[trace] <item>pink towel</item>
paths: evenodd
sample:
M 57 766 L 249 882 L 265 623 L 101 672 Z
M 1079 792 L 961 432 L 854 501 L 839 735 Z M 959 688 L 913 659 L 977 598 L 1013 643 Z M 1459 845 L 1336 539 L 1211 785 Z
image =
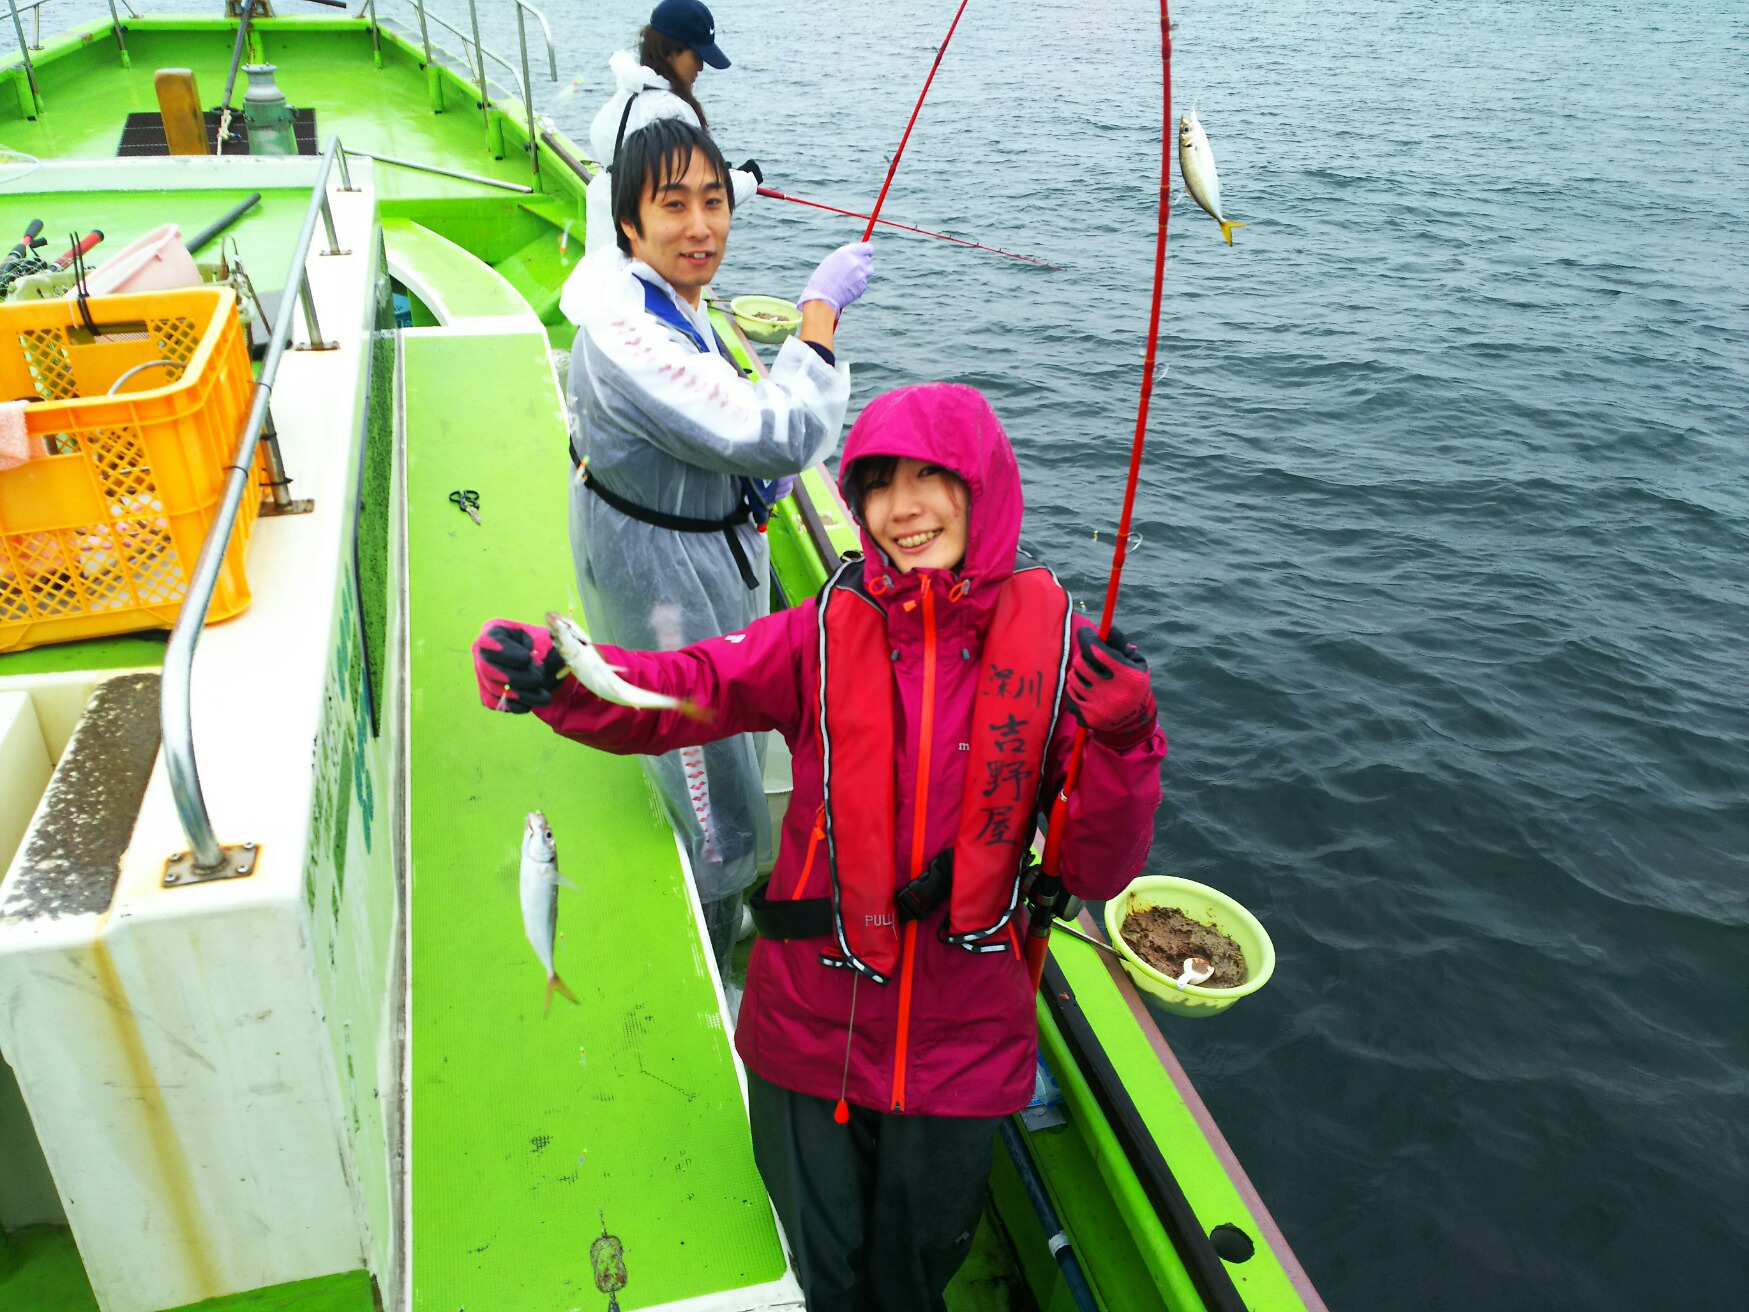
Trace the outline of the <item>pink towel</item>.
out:
M 12 468 L 31 460 L 45 457 L 47 453 L 42 437 L 29 435 L 26 428 L 25 411 L 28 401 L 0 402 L 0 471 Z

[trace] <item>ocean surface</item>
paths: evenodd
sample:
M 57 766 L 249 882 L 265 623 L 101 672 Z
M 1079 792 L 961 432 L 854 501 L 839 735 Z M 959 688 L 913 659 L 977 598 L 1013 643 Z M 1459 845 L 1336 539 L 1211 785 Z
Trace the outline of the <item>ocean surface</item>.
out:
M 1181 0 L 1173 9 L 1174 114 L 1197 105 L 1238 230 L 1232 250 L 1187 198 L 1174 205 L 1154 414 L 1118 622 L 1149 658 L 1171 748 L 1151 867 L 1222 887 L 1260 915 L 1280 953 L 1274 981 L 1214 1020 L 1162 1019 L 1168 1038 L 1332 1309 L 1659 1311 L 1749 1306 L 1749 94 L 1749 12 L 1739 0 L 1434 4 L 1419 0 Z M 946 378 L 986 390 L 1018 447 L 1029 503 L 1024 540 L 1098 611 L 1142 380 L 1160 143 L 1158 10 L 1133 0 L 971 0 L 904 156 L 884 214 L 1061 263 L 1056 272 L 898 232 L 878 237 L 875 281 L 841 326 L 858 404 L 895 385 Z M 948 0 L 716 0 L 720 42 L 736 62 L 697 88 L 725 151 L 789 193 L 866 210 L 956 6 Z M 763 199 L 738 214 L 718 290 L 795 296 L 817 260 L 861 225 Z M 560 84 L 537 83 L 536 103 L 579 143 L 609 88 L 605 64 L 649 12 L 630 0 L 547 6 L 559 44 Z M 509 0 L 482 0 L 487 45 L 516 60 Z M 461 27 L 465 5 L 434 0 L 432 10 Z M 411 24 L 410 6 L 379 0 L 383 16 Z
M 1280 953 L 1274 981 L 1217 1019 L 1162 1021 L 1169 1039 L 1332 1309 L 1668 1311 L 1749 1307 L 1749 66 L 1749 8 L 1728 2 L 1430 4 L 1411 0 L 1184 0 L 1173 7 L 1174 115 L 1196 104 L 1219 164 L 1235 246 L 1187 199 L 1172 212 L 1158 391 L 1118 621 L 1151 661 L 1170 750 L 1151 866 L 1222 887 L 1261 916 Z M 900 233 L 879 236 L 872 289 L 842 320 L 859 402 L 903 383 L 945 378 L 986 389 L 1018 448 L 1029 502 L 1025 539 L 1098 612 L 1121 500 L 1146 336 L 1160 142 L 1158 10 L 1134 0 L 972 0 L 945 56 L 886 203 L 885 216 L 1053 260 L 1061 273 Z M 721 0 L 714 7 L 731 70 L 705 72 L 697 90 L 731 162 L 754 156 L 779 190 L 866 211 L 956 6 L 948 0 L 822 6 L 795 0 Z M 860 225 L 763 199 L 738 214 L 718 290 L 796 296 L 816 260 Z M 608 0 L 553 13 L 568 94 L 553 115 L 579 141 L 606 92 L 605 63 L 648 9 Z

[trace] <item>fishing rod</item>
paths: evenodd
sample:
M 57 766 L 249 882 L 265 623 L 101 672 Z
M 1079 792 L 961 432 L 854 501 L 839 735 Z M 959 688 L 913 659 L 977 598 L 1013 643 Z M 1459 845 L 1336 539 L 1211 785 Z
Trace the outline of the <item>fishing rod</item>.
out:
M 868 219 L 874 223 L 994 253 L 1049 269 L 1058 270 L 1062 267 L 1037 258 L 972 241 L 886 219 L 878 219 L 858 212 L 787 194 L 776 189 L 761 185 L 757 189 L 757 194 L 798 204 L 853 218 Z
M 1120 581 L 1131 538 L 1131 525 L 1154 382 L 1170 209 L 1171 125 L 1171 48 L 1168 0 L 1160 0 L 1163 110 L 1161 140 L 1161 162 L 1154 277 L 1148 335 L 1128 478 L 1098 634 L 1102 642 L 1110 636 Z M 1077 785 L 1088 731 L 1084 725 L 1077 729 L 1063 785 L 1052 805 L 1040 871 L 1029 899 L 1026 957 L 1035 991 L 1042 978 L 1060 882 L 1060 852 L 1066 826 L 1068 802 Z
M 936 52 L 935 58 L 897 149 L 894 154 L 862 239 L 865 243 L 871 239 L 881 209 L 913 128 L 945 52 L 969 0 L 962 0 L 946 36 Z

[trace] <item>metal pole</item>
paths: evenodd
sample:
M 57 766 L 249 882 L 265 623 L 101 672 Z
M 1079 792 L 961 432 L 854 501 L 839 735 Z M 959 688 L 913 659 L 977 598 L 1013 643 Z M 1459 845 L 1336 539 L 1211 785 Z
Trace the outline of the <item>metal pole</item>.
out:
M 477 0 L 469 0 L 469 6 L 474 45 L 475 49 L 480 103 L 483 113 L 483 120 L 489 130 L 490 122 L 490 101 L 486 81 L 484 49 L 480 36 L 477 6 Z
M 121 21 L 117 12 L 114 0 L 109 0 L 109 6 L 112 16 L 114 34 L 119 49 L 122 66 L 126 68 L 131 68 L 131 58 L 126 48 Z
M 415 5 L 418 14 L 424 54 L 424 61 L 426 68 L 432 64 L 432 49 L 428 30 L 424 0 L 415 0 Z
M 28 86 L 36 112 L 40 114 L 42 107 L 40 91 L 18 10 L 16 6 L 16 0 L 8 0 L 10 10 L 18 41 Z
M 236 77 L 247 46 L 247 38 L 253 10 L 253 0 L 241 0 L 241 6 L 238 31 L 221 106 L 221 113 L 215 145 L 215 155 L 222 156 L 225 142 L 232 116 L 231 103 Z
M 270 494 L 275 510 L 281 513 L 289 512 L 294 504 L 289 492 L 289 479 L 286 474 L 276 428 L 269 409 L 265 417 L 264 431 L 262 437 L 265 444 L 266 460 L 270 477 Z
M 377 17 L 375 0 L 368 0 L 369 21 L 373 45 L 373 54 L 376 67 L 381 68 L 383 63 L 380 41 L 380 30 Z
M 526 185 L 508 182 L 484 176 L 359 150 L 349 152 L 380 163 L 408 169 L 452 178 L 495 188 L 526 194 L 530 193 L 532 189 Z
M 525 114 L 527 122 L 527 146 L 531 162 L 532 182 L 535 190 L 539 190 L 539 154 L 532 99 L 532 87 L 527 53 L 525 23 L 523 7 L 519 2 L 516 7 L 523 88 L 525 99 Z
M 203 544 L 187 593 L 166 647 L 162 668 L 160 723 L 165 764 L 182 826 L 198 870 L 216 870 L 226 859 L 214 835 L 199 780 L 192 733 L 192 663 L 241 502 L 247 487 L 267 415 L 271 388 L 290 335 L 295 308 L 291 297 L 282 299 L 248 416 L 244 422 L 221 505 Z M 307 294 L 305 266 L 320 207 L 313 203 L 308 209 L 292 254 L 291 269 Z M 339 141 L 333 138 L 318 175 L 316 187 L 323 195 Z
M 339 248 L 337 234 L 325 187 L 321 199 L 321 211 L 328 242 L 328 249 L 323 253 L 331 256 L 342 255 L 348 253 Z
M 347 151 L 342 146 L 337 153 L 336 160 L 340 173 L 342 185 L 340 189 L 344 192 L 352 192 L 359 190 L 352 185 L 347 159 Z

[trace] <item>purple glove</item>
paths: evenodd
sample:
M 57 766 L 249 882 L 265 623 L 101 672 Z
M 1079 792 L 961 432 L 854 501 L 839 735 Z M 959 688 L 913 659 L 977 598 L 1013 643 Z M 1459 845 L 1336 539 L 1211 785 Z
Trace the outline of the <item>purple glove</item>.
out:
M 812 300 L 823 301 L 838 314 L 861 297 L 866 288 L 872 267 L 873 243 L 859 242 L 841 246 L 826 257 L 812 275 L 798 300 L 798 306 Z
M 505 620 L 489 620 L 472 646 L 481 702 L 491 709 L 521 714 L 551 703 L 553 693 L 566 675 L 564 663 L 544 626 L 527 625 Z
M 1157 713 L 1146 662 L 1114 625 L 1108 641 L 1100 641 L 1095 627 L 1086 624 L 1075 631 L 1077 650 L 1072 658 L 1066 684 L 1068 707 L 1075 718 L 1106 746 L 1122 751 L 1146 739 L 1154 729 Z
M 792 493 L 799 479 L 797 475 L 779 477 L 772 485 L 771 504 L 775 505 L 779 501 Z

